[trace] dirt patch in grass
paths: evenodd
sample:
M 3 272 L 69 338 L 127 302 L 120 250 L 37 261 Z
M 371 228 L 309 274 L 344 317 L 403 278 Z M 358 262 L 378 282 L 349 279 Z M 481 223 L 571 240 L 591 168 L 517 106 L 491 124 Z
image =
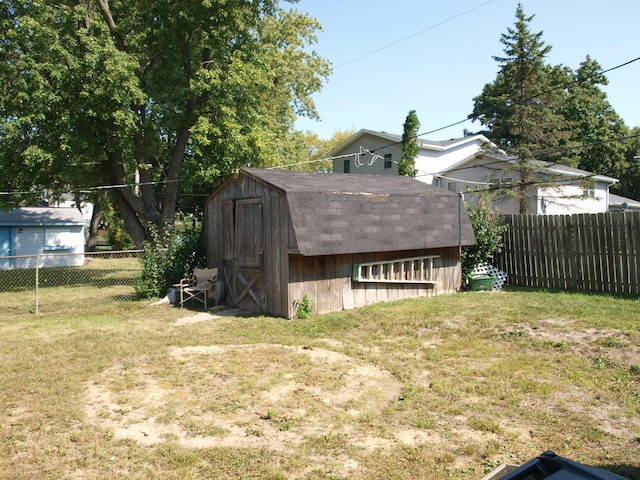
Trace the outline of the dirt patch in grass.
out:
M 171 442 L 190 448 L 225 447 L 267 448 L 284 452 L 307 441 L 347 434 L 352 444 L 368 449 L 389 448 L 399 443 L 410 445 L 435 440 L 434 435 L 405 425 L 371 434 L 369 419 L 401 399 L 403 386 L 391 373 L 378 367 L 328 349 L 268 344 L 246 345 L 173 347 L 168 350 L 169 372 L 132 366 L 114 365 L 85 387 L 87 417 L 91 422 L 113 431 L 116 438 L 133 439 L 144 444 Z
M 630 367 L 640 365 L 640 346 L 629 339 L 627 334 L 622 331 L 615 329 L 581 328 L 572 321 L 563 319 L 547 319 L 533 324 L 516 325 L 506 332 L 502 332 L 502 336 L 527 336 L 557 348 L 571 348 L 576 349 L 587 355 L 591 355 L 594 360 L 609 361 Z

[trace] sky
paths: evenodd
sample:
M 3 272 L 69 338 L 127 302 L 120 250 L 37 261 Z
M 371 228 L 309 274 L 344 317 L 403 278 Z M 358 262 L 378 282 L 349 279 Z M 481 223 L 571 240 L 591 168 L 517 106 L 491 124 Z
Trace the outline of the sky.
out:
M 332 64 L 333 72 L 320 92 L 313 96 L 321 121 L 303 118 L 296 123 L 297 129 L 313 131 L 326 140 L 336 131 L 368 129 L 401 134 L 408 111 L 415 110 L 421 123 L 420 133 L 426 138 L 437 140 L 461 137 L 465 128 L 471 131 L 481 130 L 481 125 L 470 121 L 445 129 L 441 128 L 465 119 L 473 111 L 473 98 L 481 93 L 484 85 L 495 80 L 499 65 L 492 57 L 504 54 L 500 36 L 515 24 L 516 0 L 301 0 L 293 7 L 318 19 L 323 28 L 313 49 Z M 543 32 L 542 41 L 553 47 L 546 61 L 553 65 L 565 65 L 575 70 L 588 55 L 607 70 L 640 57 L 640 0 L 521 0 L 525 15 L 536 15 L 530 23 L 531 32 Z M 640 60 L 606 73 L 610 85 L 602 87 L 611 105 L 629 127 L 640 126 Z

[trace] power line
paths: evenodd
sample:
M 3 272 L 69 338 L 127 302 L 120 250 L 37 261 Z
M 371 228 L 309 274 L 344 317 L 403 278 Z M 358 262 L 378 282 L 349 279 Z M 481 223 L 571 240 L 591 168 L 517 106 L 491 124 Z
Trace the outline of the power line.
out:
M 495 0 L 488 0 L 483 3 L 469 9 L 423 29 L 419 31 L 383 46 L 357 57 L 340 64 L 334 67 L 335 70 L 360 60 L 412 38 L 449 22 L 474 11 L 494 1 Z
M 592 75 L 582 78 L 578 78 L 571 81 L 551 88 L 545 91 L 540 92 L 527 98 L 520 100 L 513 105 L 521 105 L 529 101 L 538 97 L 569 86 L 573 84 L 581 83 L 596 77 L 629 65 L 640 60 L 640 56 L 610 68 L 597 72 Z M 414 138 L 418 138 L 427 135 L 470 121 L 477 119 L 477 116 L 470 115 L 464 119 L 458 121 L 445 126 L 441 127 L 425 132 L 417 134 Z M 373 150 L 372 152 L 402 143 L 402 141 L 398 141 L 387 145 L 384 145 Z M 507 107 L 503 109 L 512 108 L 512 106 Z
M 550 155 L 563 152 L 602 144 L 625 141 L 640 137 L 640 133 L 621 137 L 591 142 L 565 147 L 559 147 L 555 150 L 549 150 L 536 152 L 528 156 L 534 158 L 539 156 Z M 475 168 L 487 168 L 492 165 L 496 165 L 503 164 L 507 160 L 516 160 L 516 157 L 509 157 L 511 158 L 493 161 L 482 165 L 473 165 L 465 166 L 449 170 L 446 172 L 455 172 Z M 418 175 L 421 176 L 438 175 L 439 172 L 435 172 L 431 173 L 425 173 Z M 557 162 L 547 162 L 546 167 L 557 165 Z
M 107 185 L 88 187 L 79 187 L 71 189 L 71 190 L 83 193 L 89 193 L 93 191 L 132 187 L 150 185 L 155 185 L 180 182 L 182 180 L 167 180 L 165 181 L 159 181 L 143 182 L 120 184 Z M 20 191 L 6 192 L 0 191 L 0 195 L 38 195 L 42 193 L 41 191 L 36 191 L 30 190 L 28 191 Z

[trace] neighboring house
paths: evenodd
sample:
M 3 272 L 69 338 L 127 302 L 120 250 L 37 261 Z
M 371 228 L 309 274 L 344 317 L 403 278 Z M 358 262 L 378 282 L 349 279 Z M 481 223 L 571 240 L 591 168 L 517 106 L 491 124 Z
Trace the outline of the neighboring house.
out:
M 84 219 L 82 214 L 77 208 L 54 208 L 30 207 L 28 208 L 19 208 L 6 212 L 0 212 L 0 269 L 34 268 L 36 264 L 36 254 L 39 258 L 38 267 L 69 266 L 75 266 L 84 264 Z
M 519 180 L 514 158 L 495 151 L 489 139 L 483 135 L 474 135 L 466 137 L 441 141 L 418 139 L 419 153 L 415 161 L 416 180 L 451 191 L 465 194 L 465 199 L 473 204 L 476 195 L 467 194 L 470 191 L 504 190 L 504 195 L 496 195 L 493 206 L 497 212 L 512 214 L 520 213 L 519 200 L 509 191 Z M 587 213 L 598 213 L 621 209 L 612 199 L 608 189 L 616 183 L 617 179 L 561 165 L 556 165 L 536 161 L 540 184 L 531 188 L 528 193 L 529 197 L 527 212 L 541 215 Z M 331 152 L 334 172 L 352 173 L 365 173 L 398 175 L 397 164 L 402 156 L 401 136 L 369 130 L 360 130 Z M 639 202 L 626 201 L 628 206 Z M 552 181 L 556 186 L 549 186 Z
M 460 246 L 475 244 L 475 238 L 464 206 L 459 196 L 403 176 L 354 175 L 284 171 L 268 169 L 242 169 L 228 179 L 207 200 L 205 218 L 208 267 L 220 269 L 226 304 L 289 318 L 296 314 L 296 303 L 308 297 L 319 313 L 355 308 L 377 302 L 457 292 L 461 285 Z
M 78 208 L 75 200 L 73 195 L 67 193 L 62 195 L 61 199 L 59 201 L 55 201 L 45 200 L 41 202 L 41 206 L 50 207 L 74 208 Z M 93 213 L 93 204 L 89 202 L 82 202 L 80 209 L 82 213 L 85 220 L 85 225 L 88 227 L 91 221 Z
M 609 211 L 613 212 L 620 211 L 640 211 L 640 202 L 638 201 L 610 193 L 609 196 Z
M 402 159 L 402 136 L 369 130 L 360 130 L 332 151 L 329 156 L 336 157 L 343 157 L 333 160 L 333 173 L 357 173 L 397 175 L 398 171 L 397 163 Z M 435 174 L 444 170 L 451 166 L 476 154 L 484 145 L 490 145 L 490 140 L 483 135 L 479 134 L 471 136 L 441 141 L 418 139 L 419 151 L 418 156 L 415 161 L 415 167 L 417 171 L 416 179 L 431 185 L 440 186 L 434 181 Z
M 540 215 L 577 214 L 601 213 L 609 210 L 610 198 L 609 188 L 618 181 L 613 178 L 566 166 L 533 160 L 531 164 L 535 170 L 536 179 L 526 189 L 526 213 Z M 437 176 L 440 186 L 450 191 L 463 192 L 466 200 L 473 204 L 478 197 L 472 192 L 493 191 L 492 203 L 494 210 L 500 213 L 515 214 L 520 213 L 520 201 L 514 190 L 521 180 L 515 158 L 499 153 L 479 153 L 452 166 Z

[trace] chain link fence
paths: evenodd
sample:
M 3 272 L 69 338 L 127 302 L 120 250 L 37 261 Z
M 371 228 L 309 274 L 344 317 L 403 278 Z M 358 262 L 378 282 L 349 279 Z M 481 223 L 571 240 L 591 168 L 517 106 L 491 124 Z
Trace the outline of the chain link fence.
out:
M 52 313 L 66 311 L 88 310 L 93 306 L 103 306 L 110 302 L 130 301 L 137 298 L 134 287 L 135 281 L 141 276 L 141 263 L 139 259 L 143 251 L 128 251 L 89 253 L 61 253 L 51 252 L 37 255 L 0 257 L 0 311 L 2 316 L 21 315 L 27 313 Z

